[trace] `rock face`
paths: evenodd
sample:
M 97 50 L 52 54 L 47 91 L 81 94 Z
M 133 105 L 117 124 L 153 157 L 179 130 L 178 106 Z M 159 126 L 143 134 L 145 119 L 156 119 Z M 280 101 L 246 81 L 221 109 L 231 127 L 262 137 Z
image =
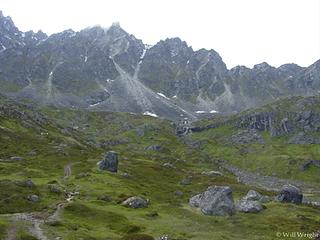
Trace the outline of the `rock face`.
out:
M 98 166 L 100 170 L 106 170 L 112 172 L 117 172 L 118 170 L 118 155 L 117 153 L 113 151 L 110 151 L 106 153 L 105 159 L 101 160 L 103 161 L 98 162 Z
M 131 197 L 125 200 L 122 204 L 123 205 L 127 206 L 131 208 L 137 209 L 138 208 L 143 208 L 147 207 L 149 203 L 148 200 L 145 199 L 141 197 L 135 196 L 133 197 Z
M 287 185 L 283 186 L 279 193 L 277 197 L 277 200 L 281 202 L 286 202 L 290 203 L 301 204 L 302 203 L 303 195 L 300 189 L 295 186 L 291 185 Z
M 233 199 L 232 195 L 232 191 L 230 187 L 224 186 L 213 186 L 211 187 L 210 187 L 204 192 L 200 194 L 196 195 L 191 198 L 190 197 L 189 204 L 193 207 L 200 208 L 202 212 L 206 215 L 229 216 L 234 214 L 235 212 L 235 208 Z
M 248 200 L 243 200 L 245 199 L 241 200 L 236 204 L 236 209 L 241 212 L 250 213 L 257 213 L 263 210 L 263 208 L 262 204 L 258 201 Z

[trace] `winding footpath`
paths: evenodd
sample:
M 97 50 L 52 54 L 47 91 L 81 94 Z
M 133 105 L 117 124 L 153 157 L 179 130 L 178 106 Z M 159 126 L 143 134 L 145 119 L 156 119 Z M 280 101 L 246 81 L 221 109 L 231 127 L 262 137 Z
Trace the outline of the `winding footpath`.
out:
M 59 221 L 60 219 L 61 213 L 64 208 L 65 207 L 74 200 L 74 198 L 80 193 L 76 192 L 66 192 L 65 197 L 65 201 L 58 203 L 55 208 L 53 213 L 47 217 L 46 212 L 19 213 L 9 214 L 4 214 L 0 215 L 1 216 L 10 218 L 11 223 L 7 231 L 7 235 L 5 240 L 17 240 L 17 233 L 19 229 L 18 227 L 18 223 L 26 223 L 27 230 L 31 235 L 40 240 L 47 240 L 52 239 L 47 236 L 42 228 L 42 224 L 51 224 Z M 64 179 L 71 177 L 71 164 L 69 164 L 64 167 Z M 60 239 L 58 236 L 56 239 Z

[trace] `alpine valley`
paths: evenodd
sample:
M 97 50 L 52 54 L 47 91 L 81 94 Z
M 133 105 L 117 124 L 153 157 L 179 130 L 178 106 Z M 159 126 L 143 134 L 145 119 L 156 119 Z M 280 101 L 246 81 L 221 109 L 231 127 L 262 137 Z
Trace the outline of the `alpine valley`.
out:
M 293 235 L 302 239 L 320 239 L 320 60 L 308 67 L 301 67 L 295 64 L 285 64 L 277 68 L 264 63 L 257 64 L 251 69 L 241 65 L 228 70 L 217 51 L 202 49 L 195 51 L 179 38 L 163 39 L 153 46 L 147 45 L 124 30 L 115 22 L 109 29 L 96 26 L 78 31 L 68 30 L 48 36 L 42 32 L 22 32 L 0 10 L 0 239 L 9 240 L 192 240 L 238 239 L 259 240 L 286 239 Z

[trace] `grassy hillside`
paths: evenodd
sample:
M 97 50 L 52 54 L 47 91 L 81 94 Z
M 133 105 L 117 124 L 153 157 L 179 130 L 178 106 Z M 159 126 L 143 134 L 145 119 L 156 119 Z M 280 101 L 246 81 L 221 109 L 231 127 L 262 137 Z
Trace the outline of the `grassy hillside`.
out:
M 204 190 L 211 185 L 224 185 L 231 186 L 235 200 L 243 197 L 251 187 L 239 183 L 233 175 L 220 169 L 216 163 L 219 158 L 225 159 L 238 166 L 258 170 L 258 163 L 250 165 L 254 160 L 258 161 L 267 173 L 279 168 L 269 166 L 282 154 L 294 157 L 309 156 L 309 151 L 318 155 L 316 148 L 300 149 L 296 146 L 286 147 L 282 138 L 274 139 L 264 135 L 265 145 L 253 144 L 246 147 L 255 150 L 244 154 L 239 153 L 245 148 L 222 143 L 219 139 L 229 135 L 238 130 L 231 126 L 224 126 L 192 134 L 190 138 L 182 139 L 176 136 L 172 123 L 168 121 L 150 117 L 116 113 L 92 112 L 62 109 L 47 108 L 40 111 L 10 102 L 2 99 L 0 119 L 0 183 L 1 187 L 0 196 L 0 238 L 4 240 L 8 233 L 14 232 L 17 239 L 35 239 L 28 231 L 29 221 L 13 220 L 11 213 L 28 212 L 38 212 L 43 219 L 53 213 L 58 203 L 65 202 L 64 192 L 79 192 L 74 201 L 65 204 L 57 220 L 40 225 L 48 239 L 95 239 L 99 240 L 106 239 L 148 239 L 147 235 L 155 238 L 167 234 L 173 239 L 191 239 L 195 240 L 214 239 L 275 239 L 276 232 L 289 232 L 294 231 L 313 232 L 319 229 L 320 221 L 320 210 L 302 205 L 283 204 L 275 202 L 266 204 L 267 209 L 258 214 L 250 214 L 238 213 L 230 218 L 206 216 L 189 206 L 188 201 L 190 197 Z M 119 173 L 112 173 L 98 170 L 96 164 L 107 150 L 113 150 L 119 153 Z M 122 206 L 121 202 L 131 196 L 141 196 L 150 200 L 150 205 L 144 209 L 132 209 Z M 315 173 L 310 173 L 318 169 L 310 169 L 298 178 L 314 181 L 318 179 Z M 205 170 L 218 170 L 223 172 L 223 176 L 207 176 L 200 173 Z M 29 202 L 26 197 L 31 194 L 40 195 L 40 202 Z M 73 171 L 69 178 L 64 178 L 64 168 L 67 164 Z M 161 145 L 160 151 L 146 150 L 149 145 Z M 200 147 L 191 147 L 190 142 L 203 141 Z M 186 178 L 191 180 L 190 185 L 182 185 L 181 181 Z M 29 186 L 24 182 L 29 178 L 36 186 Z M 273 197 L 275 193 L 258 190 L 263 193 Z M 62 191 L 52 192 L 53 185 Z M 270 159 L 262 155 L 271 151 Z M 165 167 L 163 163 L 171 163 L 173 167 Z M 175 195 L 176 191 L 184 192 L 182 196 Z M 280 167 L 284 165 L 282 161 L 284 157 L 279 162 Z M 292 177 L 293 172 L 283 177 Z M 264 161 L 271 161 L 264 165 Z

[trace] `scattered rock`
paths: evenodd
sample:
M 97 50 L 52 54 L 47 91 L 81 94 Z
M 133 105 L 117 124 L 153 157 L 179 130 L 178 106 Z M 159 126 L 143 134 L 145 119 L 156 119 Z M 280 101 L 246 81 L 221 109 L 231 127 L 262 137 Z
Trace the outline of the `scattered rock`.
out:
M 162 236 L 161 236 L 157 239 L 160 240 L 171 240 L 171 239 L 168 235 L 164 235 Z
M 50 192 L 58 194 L 61 194 L 63 191 L 61 187 L 59 185 L 55 184 L 51 184 L 49 185 L 48 186 L 48 187 L 50 191 Z
M 141 197 L 135 196 L 129 198 L 123 202 L 122 201 L 122 205 L 128 206 L 128 207 L 136 209 L 139 208 L 144 208 L 148 206 L 149 202 L 149 201 Z
M 255 201 L 259 201 L 262 197 L 262 195 L 258 192 L 254 190 L 249 190 L 247 194 L 243 199 L 244 200 Z
M 33 202 L 39 202 L 40 200 L 39 196 L 37 195 L 33 195 L 35 194 L 27 196 L 27 200 Z
M 165 163 L 164 162 L 163 167 L 170 168 L 175 168 L 173 164 L 169 163 Z
M 227 138 L 227 142 L 229 143 L 236 144 L 241 144 L 260 143 L 260 144 L 264 143 L 264 141 L 260 134 L 259 134 L 257 130 L 253 129 L 248 129 L 250 130 L 242 130 L 238 131 L 238 133 L 231 136 L 232 137 Z
M 146 146 L 145 151 L 159 151 L 163 150 L 163 147 L 159 145 L 151 145 L 147 147 Z
M 191 198 L 190 197 L 189 203 L 192 207 L 196 207 L 201 209 L 202 212 L 207 215 L 228 216 L 233 215 L 235 212 L 235 208 L 233 199 L 232 195 L 232 191 L 230 187 L 226 186 L 210 186 L 206 191 Z
M 236 209 L 241 212 L 250 213 L 257 213 L 263 210 L 263 206 L 262 205 L 259 201 L 247 200 L 241 199 L 236 205 Z
M 303 195 L 301 191 L 298 187 L 291 185 L 284 185 L 280 191 L 277 197 L 277 200 L 281 202 L 286 202 L 290 203 L 301 204 L 302 203 Z
M 37 155 L 37 151 L 35 150 L 33 150 L 28 153 L 29 156 L 33 156 Z
M 144 234 L 132 234 L 134 235 L 129 235 L 124 237 L 123 240 L 154 240 L 154 238 L 152 236 Z
M 184 179 L 179 183 L 182 185 L 190 185 L 192 181 L 191 180 L 190 178 L 186 178 Z
M 26 179 L 28 180 L 17 181 L 17 185 L 19 185 L 23 187 L 33 188 L 36 187 L 36 186 L 32 180 L 30 179 Z
M 302 164 L 300 168 L 302 170 L 300 171 L 305 171 L 312 166 L 316 166 L 316 167 L 320 168 L 320 160 L 310 160 L 306 161 Z
M 182 191 L 178 190 L 174 192 L 174 195 L 180 197 L 184 195 L 184 193 Z
M 100 147 L 104 148 L 109 147 L 110 147 L 123 144 L 128 144 L 130 142 L 129 139 L 108 139 L 110 140 L 101 141 L 100 143 Z
M 79 179 L 91 176 L 92 175 L 88 172 L 82 172 L 78 174 L 74 177 L 77 179 Z
M 107 202 L 111 202 L 112 200 L 112 198 L 108 195 L 104 195 L 100 196 L 96 199 Z
M 74 198 L 80 194 L 80 192 L 67 192 L 66 194 L 66 198 L 67 202 L 69 202 L 73 201 Z
M 22 157 L 18 156 L 14 156 L 10 158 L 10 160 L 15 161 L 22 161 L 25 159 Z
M 118 170 L 118 155 L 117 153 L 113 151 L 110 151 L 106 153 L 105 159 L 101 160 L 103 161 L 98 162 L 98 166 L 100 170 L 107 170 L 111 172 L 117 172 Z
M 130 176 L 130 174 L 126 172 L 122 173 L 121 172 L 121 176 L 125 178 L 129 178 Z
M 206 172 L 208 171 L 204 171 L 200 174 L 210 176 L 223 176 L 223 174 L 221 172 L 217 171 L 210 171 Z
M 159 216 L 158 212 L 154 211 L 153 211 L 149 213 L 148 212 L 147 216 L 152 218 L 157 217 Z
M 302 203 L 309 206 L 313 207 L 320 208 L 320 202 L 314 201 L 307 198 L 303 197 Z

